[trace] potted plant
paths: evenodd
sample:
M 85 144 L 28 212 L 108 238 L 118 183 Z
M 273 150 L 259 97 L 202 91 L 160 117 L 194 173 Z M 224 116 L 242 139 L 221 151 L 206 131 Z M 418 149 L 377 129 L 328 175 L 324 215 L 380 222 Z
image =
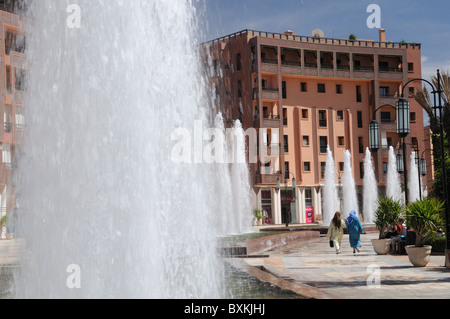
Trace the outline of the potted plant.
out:
M 413 229 L 416 234 L 416 238 L 415 245 L 411 245 L 406 247 L 407 254 L 410 261 L 415 267 L 424 267 L 428 264 L 432 248 L 432 246 L 425 244 L 433 234 L 435 234 L 444 224 L 442 216 L 444 204 L 443 202 L 433 198 L 424 198 L 408 205 L 406 209 L 406 218 L 407 226 Z
M 1 217 L 0 220 L 0 239 L 1 237 L 1 236 L 3 232 L 3 228 L 6 226 L 7 222 L 7 215 L 5 215 Z
M 399 201 L 396 201 L 391 198 L 380 198 L 377 203 L 378 207 L 375 213 L 375 224 L 379 232 L 379 239 L 372 239 L 372 244 L 375 251 L 378 255 L 385 255 L 389 252 L 390 246 L 390 238 L 386 238 L 387 233 L 399 219 L 402 212 L 403 208 Z
M 257 226 L 261 226 L 262 224 L 262 220 L 263 216 L 261 210 L 257 209 L 254 210 L 254 215 L 256 219 L 256 224 Z

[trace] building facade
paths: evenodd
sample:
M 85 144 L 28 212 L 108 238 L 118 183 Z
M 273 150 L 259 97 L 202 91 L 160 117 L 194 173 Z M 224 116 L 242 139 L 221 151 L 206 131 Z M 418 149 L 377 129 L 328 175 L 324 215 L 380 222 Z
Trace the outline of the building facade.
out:
M 0 34 L 2 35 L 0 43 L 0 90 L 2 105 L 2 110 L 4 123 L 0 128 L 0 145 L 1 151 L 0 174 L 0 215 L 2 216 L 11 214 L 15 208 L 16 204 L 16 196 L 14 188 L 15 184 L 15 160 L 16 146 L 23 140 L 24 128 L 24 94 L 27 76 L 26 57 L 24 53 L 26 41 L 23 28 L 24 20 L 22 16 L 14 13 L 21 8 L 18 8 L 19 2 L 6 0 L 0 1 Z
M 258 163 L 250 164 L 255 207 L 267 213 L 266 223 L 276 224 L 320 222 L 323 207 L 322 192 L 327 151 L 327 146 L 332 151 L 338 176 L 336 182 L 342 191 L 342 178 L 344 167 L 344 150 L 351 152 L 351 164 L 358 195 L 359 211 L 363 216 L 362 201 L 365 152 L 369 144 L 369 124 L 374 117 L 380 124 L 382 149 L 373 154 L 375 172 L 381 196 L 385 193 L 389 145 L 400 151 L 401 138 L 396 134 L 396 113 L 393 107 L 402 93 L 403 84 L 412 78 L 421 78 L 421 45 L 386 41 L 385 30 L 380 30 L 378 41 L 368 40 L 355 40 L 300 36 L 288 31 L 283 34 L 245 30 L 203 44 L 213 69 L 212 84 L 215 89 L 217 107 L 223 114 L 228 123 L 240 118 L 244 129 L 255 128 L 258 132 Z M 427 131 L 424 127 L 422 107 L 415 101 L 410 99 L 411 132 L 406 139 L 408 155 L 415 144 L 422 152 L 429 144 Z M 416 80 L 405 88 L 404 97 L 421 88 L 421 83 Z M 423 182 L 433 179 L 433 173 L 430 169 Z M 430 152 L 423 154 L 431 164 Z

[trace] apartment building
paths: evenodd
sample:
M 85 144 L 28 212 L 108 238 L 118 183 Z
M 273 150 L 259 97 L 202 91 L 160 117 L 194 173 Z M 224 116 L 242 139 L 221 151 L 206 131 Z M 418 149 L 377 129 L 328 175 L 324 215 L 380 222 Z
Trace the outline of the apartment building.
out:
M 1 96 L 4 122 L 0 129 L 0 145 L 1 151 L 0 174 L 0 215 L 3 216 L 12 212 L 15 209 L 14 172 L 16 168 L 14 162 L 16 145 L 22 141 L 24 129 L 24 94 L 27 74 L 26 67 L 26 57 L 24 53 L 26 40 L 23 30 L 23 17 L 14 13 L 21 9 L 18 1 L 4 0 L 0 2 L 0 26 L 1 30 L 0 53 L 0 92 Z
M 246 30 L 222 37 L 204 44 L 216 74 L 210 79 L 216 89 L 217 105 L 229 123 L 238 118 L 243 122 L 244 128 L 256 128 L 260 133 L 259 145 L 264 144 L 271 161 L 267 164 L 260 152 L 259 163 L 250 165 L 255 201 L 254 206 L 267 212 L 267 222 L 275 224 L 294 223 L 310 223 L 320 221 L 323 207 L 322 192 L 327 151 L 327 146 L 333 152 L 337 176 L 336 184 L 341 186 L 344 167 L 344 151 L 349 150 L 351 154 L 351 163 L 359 201 L 359 210 L 362 214 L 362 202 L 365 152 L 369 144 L 369 124 L 374 117 L 380 123 L 382 148 L 372 155 L 380 194 L 385 194 L 388 160 L 388 147 L 393 146 L 399 153 L 401 141 L 396 132 L 396 113 L 393 107 L 402 93 L 403 84 L 412 78 L 421 78 L 421 45 L 413 43 L 397 43 L 386 41 L 386 31 L 381 29 L 377 40 L 332 39 L 321 36 L 300 36 L 289 30 L 283 34 Z M 419 150 L 425 150 L 428 140 L 427 131 L 424 127 L 422 107 L 410 98 L 411 133 L 406 137 L 408 161 L 412 145 L 418 145 Z M 422 86 L 417 80 L 405 88 L 405 97 Z M 431 170 L 423 179 L 424 183 L 434 178 Z M 430 154 L 424 154 L 428 163 L 431 163 Z

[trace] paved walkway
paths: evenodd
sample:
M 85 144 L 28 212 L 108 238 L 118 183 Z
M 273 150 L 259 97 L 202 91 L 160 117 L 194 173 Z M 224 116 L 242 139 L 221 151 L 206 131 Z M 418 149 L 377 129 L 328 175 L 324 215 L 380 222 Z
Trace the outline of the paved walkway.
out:
M 377 255 L 373 250 L 370 240 L 377 237 L 376 233 L 361 235 L 362 241 L 361 252 L 354 254 L 348 243 L 348 235 L 344 235 L 342 254 L 336 254 L 334 248 L 330 248 L 327 239 L 323 237 L 309 242 L 287 246 L 280 250 L 270 252 L 270 258 L 245 258 L 246 263 L 253 266 L 263 267 L 267 271 L 278 277 L 305 287 L 310 287 L 314 290 L 322 292 L 332 297 L 348 299 L 429 299 L 450 299 L 450 269 L 444 268 L 445 256 L 431 256 L 430 264 L 422 268 L 413 267 L 406 256 L 384 255 Z

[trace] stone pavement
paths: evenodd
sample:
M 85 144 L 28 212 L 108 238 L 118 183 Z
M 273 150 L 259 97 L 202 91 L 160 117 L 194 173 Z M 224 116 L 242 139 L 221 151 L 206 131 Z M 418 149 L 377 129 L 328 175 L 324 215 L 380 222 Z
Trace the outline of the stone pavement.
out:
M 362 244 L 361 252 L 354 255 L 349 245 L 348 235 L 344 236 L 342 243 L 342 254 L 336 254 L 335 249 L 329 247 L 328 240 L 324 237 L 302 243 L 289 245 L 274 251 L 268 252 L 269 258 L 248 258 L 244 260 L 248 265 L 262 268 L 266 271 L 287 282 L 310 288 L 328 295 L 328 298 L 359 299 L 450 299 L 450 269 L 444 268 L 445 256 L 431 256 L 430 263 L 425 267 L 420 268 L 412 266 L 407 256 L 387 255 L 377 255 L 372 248 L 371 239 L 377 238 L 377 233 L 369 233 L 361 236 Z M 316 293 L 308 297 L 316 298 L 321 295 Z

